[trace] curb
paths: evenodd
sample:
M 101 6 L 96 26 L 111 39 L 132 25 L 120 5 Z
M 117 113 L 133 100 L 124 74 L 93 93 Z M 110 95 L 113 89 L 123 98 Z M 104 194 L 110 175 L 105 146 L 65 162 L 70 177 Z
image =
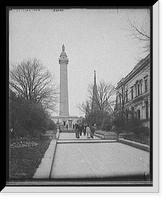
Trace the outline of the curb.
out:
M 145 151 L 150 152 L 150 147 L 147 145 L 139 143 L 132 141 L 127 140 L 120 138 L 119 138 L 118 142 L 129 145 L 131 146 Z
M 109 139 L 107 140 L 111 139 L 118 140 L 116 141 L 133 147 L 149 152 L 150 152 L 150 146 L 136 142 L 128 140 L 121 138 L 117 139 L 119 138 L 115 135 L 113 133 L 112 135 L 108 133 L 109 134 L 105 134 L 99 131 L 96 131 L 94 134 L 95 136 L 100 138 L 103 139 Z
M 95 132 L 94 135 L 95 136 L 102 139 L 105 139 L 104 135 L 100 134 L 99 134 Z
M 46 151 L 44 156 L 41 162 L 41 163 L 37 169 L 33 177 L 33 179 L 47 179 L 49 178 L 52 166 L 52 163 L 54 158 L 57 142 L 56 138 L 55 140 L 54 138 L 50 143 L 50 144 L 47 150 Z
M 105 134 L 99 131 L 95 131 L 94 135 L 97 137 L 104 139 L 112 139 L 117 140 L 117 134 L 116 134 L 112 132 L 105 132 Z

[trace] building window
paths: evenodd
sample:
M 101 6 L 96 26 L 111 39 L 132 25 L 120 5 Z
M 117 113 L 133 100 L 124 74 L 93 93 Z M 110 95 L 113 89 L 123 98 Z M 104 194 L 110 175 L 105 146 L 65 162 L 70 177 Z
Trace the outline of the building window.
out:
M 134 85 L 135 89 L 135 98 L 137 95 L 137 84 Z
M 140 121 L 140 110 L 138 108 L 137 113 L 137 117 Z
M 119 102 L 121 106 L 121 95 L 119 93 Z
M 126 101 L 127 103 L 128 101 L 128 91 L 127 89 L 125 93 Z
M 137 87 L 137 94 L 139 97 L 140 93 L 140 84 L 138 82 Z
M 140 82 L 140 94 L 142 94 L 142 79 Z
M 131 110 L 131 114 L 133 120 L 134 118 L 134 107 L 132 105 Z
M 149 116 L 148 115 L 148 101 L 145 102 L 145 108 L 146 118 L 147 120 Z
M 140 94 L 140 82 L 137 81 L 136 85 L 135 83 L 136 96 L 139 96 Z
M 140 96 L 138 95 L 142 94 L 142 80 L 137 80 L 134 86 L 135 86 L 135 96 Z
M 145 92 L 147 92 L 148 88 L 147 83 L 147 79 L 145 79 Z
M 142 119 L 146 119 L 145 106 L 143 104 L 142 109 Z
M 131 99 L 133 99 L 133 87 L 131 87 Z
M 118 103 L 118 96 L 116 94 L 116 106 Z

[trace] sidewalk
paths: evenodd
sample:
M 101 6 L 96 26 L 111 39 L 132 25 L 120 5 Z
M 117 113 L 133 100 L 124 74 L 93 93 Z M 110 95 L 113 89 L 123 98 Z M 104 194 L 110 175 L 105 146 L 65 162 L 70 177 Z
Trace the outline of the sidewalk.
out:
M 149 153 L 118 142 L 113 142 L 111 143 L 60 143 L 57 145 L 56 154 L 53 165 L 52 169 L 51 178 L 79 178 L 100 177 L 115 176 L 132 175 L 139 174 L 144 175 L 145 173 L 149 173 Z
M 44 157 L 33 178 L 39 179 L 44 178 L 42 179 L 67 178 L 93 178 L 107 177 L 122 176 L 139 174 L 143 175 L 149 173 L 150 157 L 150 153 L 119 142 L 110 140 L 90 139 L 86 139 L 86 136 L 81 136 L 81 140 L 76 138 L 74 133 L 60 133 L 59 140 L 52 140 L 49 147 L 46 152 Z
M 101 140 L 97 137 L 94 139 L 88 139 L 84 142 L 80 142 L 86 139 L 86 136 L 83 136 L 79 139 L 75 138 L 75 134 L 67 133 L 61 133 L 60 138 L 57 145 L 56 154 L 53 165 L 52 169 L 51 178 L 73 178 L 100 177 L 115 176 L 128 175 L 149 173 L 149 163 L 150 156 L 149 152 L 134 148 L 130 146 L 115 141 L 102 142 L 108 140 Z M 81 141 L 79 142 L 75 143 L 71 141 L 77 141 Z M 101 141 L 100 143 L 96 142 L 95 141 Z M 90 141 L 94 141 L 94 142 L 90 143 Z
M 41 162 L 41 163 L 37 169 L 33 177 L 35 179 L 39 179 L 37 178 L 43 179 L 47 179 L 49 178 L 52 165 L 53 160 L 54 158 L 54 154 L 56 146 L 56 144 L 57 140 L 55 139 L 53 139 L 50 143 L 50 144 Z
M 88 139 L 87 136 L 83 135 L 81 135 L 79 139 L 77 137 L 76 139 L 76 134 L 74 133 L 69 133 L 63 132 L 65 133 L 61 132 L 59 138 L 59 140 L 64 139 L 69 139 L 67 140 L 74 139 L 79 140 L 83 140 L 87 139 L 88 140 L 99 139 L 101 139 L 95 136 L 93 137 L 95 138 L 92 138 Z

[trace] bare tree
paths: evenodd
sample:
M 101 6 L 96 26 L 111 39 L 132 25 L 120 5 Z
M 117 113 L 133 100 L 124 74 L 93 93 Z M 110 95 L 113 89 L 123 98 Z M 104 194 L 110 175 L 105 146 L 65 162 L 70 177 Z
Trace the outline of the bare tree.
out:
M 124 109 L 126 96 L 125 95 L 125 91 L 124 90 L 125 86 L 123 85 L 118 91 L 117 89 L 117 93 L 120 99 L 120 103 L 119 104 L 121 105 L 116 105 L 116 110 L 120 111 L 120 113 L 123 120 L 124 116 Z
M 88 100 L 87 100 L 81 104 L 78 105 L 78 107 L 85 115 L 89 115 L 91 112 L 91 102 Z
M 109 83 L 110 84 L 106 84 L 105 81 L 101 81 L 98 86 L 98 103 L 100 110 L 104 112 L 105 111 L 109 113 L 112 113 L 113 111 L 113 107 L 114 103 L 113 96 L 115 94 L 115 90 L 113 89 L 115 89 L 113 85 Z
M 93 124 L 95 123 L 99 126 L 103 126 L 101 125 L 105 122 L 103 120 L 112 113 L 113 113 L 113 107 L 115 103 L 114 98 L 115 92 L 114 87 L 113 85 L 109 83 L 109 84 L 104 81 L 100 81 L 100 82 L 97 86 L 95 98 L 94 97 L 94 88 L 92 84 L 91 83 L 88 87 L 88 91 L 89 95 L 88 96 L 88 100 L 77 106 L 85 115 L 86 121 L 89 121 L 87 122 Z M 94 105 L 95 103 L 95 107 Z
M 97 91 L 96 98 L 93 98 L 93 86 L 91 83 L 88 87 L 89 97 L 89 102 L 93 103 L 94 100 L 95 102 L 96 106 L 97 104 L 97 109 L 103 112 L 106 112 L 111 113 L 113 111 L 114 101 L 113 96 L 114 98 L 115 92 L 115 88 L 111 83 L 107 83 L 104 81 L 100 81 L 98 85 L 97 86 Z
M 30 101 L 36 102 L 37 103 L 41 103 L 45 109 L 51 110 L 55 110 L 55 106 L 57 101 L 57 89 L 51 84 L 52 80 L 52 77 L 49 71 L 45 69 L 45 67 L 38 59 L 34 58 L 33 60 L 29 60 L 21 62 L 20 64 L 14 65 L 13 65 L 11 71 L 10 69 L 9 83 L 10 87 L 17 95 L 22 97 Z
M 145 27 L 142 26 L 140 27 L 134 23 L 132 23 L 129 19 L 129 21 L 131 28 L 132 36 L 133 34 L 134 38 L 143 43 L 142 49 L 143 48 L 144 48 L 144 52 L 150 53 L 150 30 L 145 30 Z M 149 24 L 145 25 L 148 26 L 150 25 L 150 21 Z

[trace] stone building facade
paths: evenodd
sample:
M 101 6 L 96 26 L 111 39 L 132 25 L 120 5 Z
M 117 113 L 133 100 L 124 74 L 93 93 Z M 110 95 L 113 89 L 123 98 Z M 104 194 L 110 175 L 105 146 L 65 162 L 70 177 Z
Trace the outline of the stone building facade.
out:
M 126 77 L 121 79 L 117 84 L 116 91 L 116 102 L 115 111 L 117 112 L 121 112 L 123 111 L 127 117 L 127 118 L 136 117 L 136 118 L 141 120 L 144 125 L 149 127 L 150 115 L 150 70 L 151 66 L 150 61 L 150 55 L 149 55 L 140 61 L 138 63 L 134 68 Z

